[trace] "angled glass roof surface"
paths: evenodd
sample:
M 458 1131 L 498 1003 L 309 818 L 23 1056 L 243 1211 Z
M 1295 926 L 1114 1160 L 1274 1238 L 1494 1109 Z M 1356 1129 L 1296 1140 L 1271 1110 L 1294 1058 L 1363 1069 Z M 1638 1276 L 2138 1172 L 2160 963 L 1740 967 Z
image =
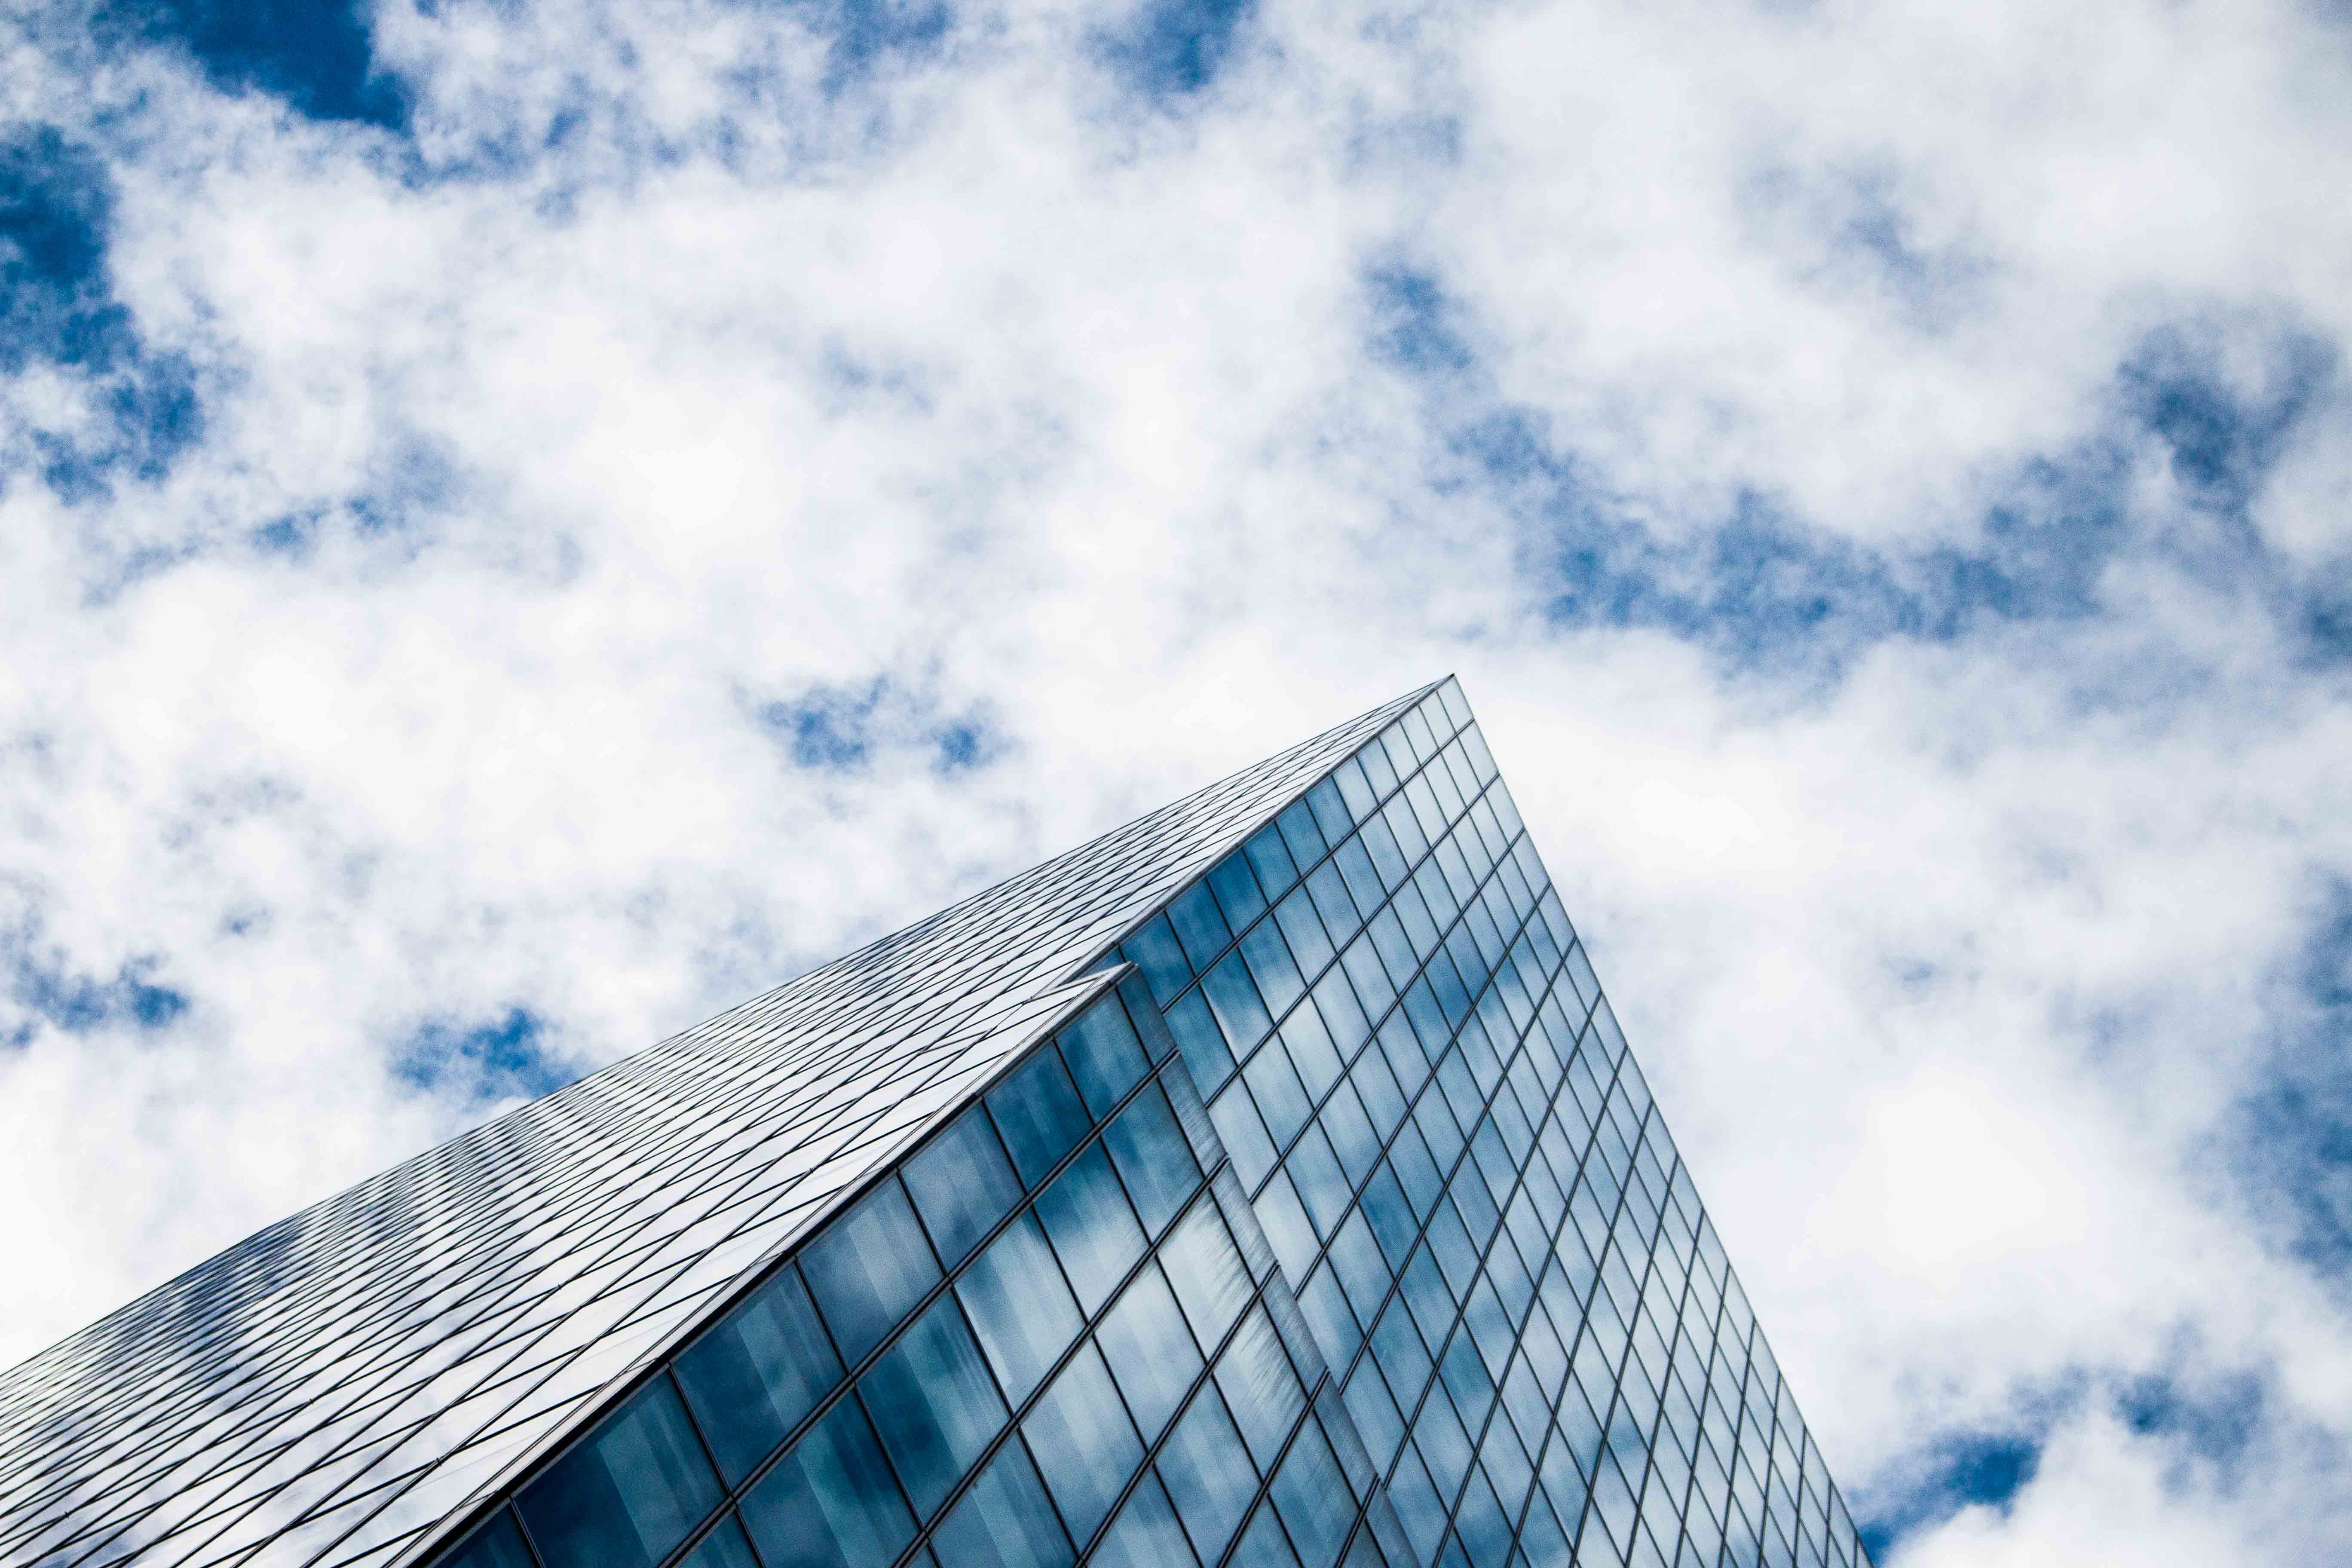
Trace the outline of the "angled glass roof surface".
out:
M 1104 984 L 1077 971 L 1433 688 L 1423 688 L 1125 826 L 265 1228 L 0 1376 L 0 1562 L 38 1567 L 331 1568 L 384 1562 L 560 1437 L 612 1385 L 691 1329 L 731 1285 L 830 1213 L 839 1199 Z

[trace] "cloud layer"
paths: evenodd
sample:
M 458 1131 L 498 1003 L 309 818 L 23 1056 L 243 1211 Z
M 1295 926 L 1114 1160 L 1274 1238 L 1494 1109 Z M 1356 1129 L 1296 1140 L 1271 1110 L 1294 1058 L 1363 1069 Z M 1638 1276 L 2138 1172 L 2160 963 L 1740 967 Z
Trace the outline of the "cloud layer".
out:
M 2352 1532 L 2339 1478 L 2352 1436 L 2352 1082 L 2342 1050 L 2352 1016 L 2352 523 L 2349 30 L 2312 5 L 1640 6 L 1156 0 L 289 5 L 110 0 L 19 12 L 0 42 L 0 1233 L 13 1259 L 0 1356 L 11 1361 L 300 1203 L 1443 669 L 1459 670 L 1808 1410 L 1887 1564 L 2324 1563 Z

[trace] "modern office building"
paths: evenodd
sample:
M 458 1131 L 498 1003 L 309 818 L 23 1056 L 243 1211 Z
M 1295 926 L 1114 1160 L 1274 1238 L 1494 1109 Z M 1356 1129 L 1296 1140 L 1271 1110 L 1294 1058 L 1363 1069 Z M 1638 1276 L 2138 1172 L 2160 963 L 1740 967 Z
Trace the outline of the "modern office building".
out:
M 470 1132 L 257 1234 L 0 1377 L 0 1555 L 29 1568 L 1551 1568 L 1574 1563 L 1853 1568 L 1868 1561 L 1459 690 L 1450 679 L 1381 708 Z

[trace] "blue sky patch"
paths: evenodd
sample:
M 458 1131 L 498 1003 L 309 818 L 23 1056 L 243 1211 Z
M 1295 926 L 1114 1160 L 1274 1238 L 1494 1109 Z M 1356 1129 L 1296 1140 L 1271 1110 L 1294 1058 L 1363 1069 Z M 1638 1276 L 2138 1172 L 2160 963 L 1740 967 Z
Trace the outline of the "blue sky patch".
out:
M 782 744 L 793 766 L 808 771 L 845 774 L 863 773 L 885 758 L 918 760 L 937 773 L 956 773 L 983 765 L 1002 751 L 1002 742 L 980 712 L 942 713 L 928 697 L 910 693 L 891 679 L 878 677 L 862 685 L 816 684 L 793 697 L 767 701 L 754 709 L 755 721 Z
M 101 38 L 117 45 L 141 43 L 176 47 L 192 58 L 216 89 L 228 94 L 253 89 L 271 94 L 310 120 L 368 123 L 397 133 L 407 131 L 410 112 L 408 94 L 397 77 L 382 69 L 373 51 L 372 22 L 366 0 L 103 0 L 94 24 Z
M 39 363 L 79 377 L 97 417 L 68 432 L 34 428 L 29 436 L 37 473 L 60 498 L 71 503 L 103 499 L 119 478 L 151 482 L 163 479 L 174 459 L 201 438 L 205 424 L 194 368 L 184 354 L 152 349 L 142 340 L 130 310 L 115 297 L 107 264 L 116 199 L 113 178 L 98 154 L 49 126 L 34 126 L 0 137 L 0 374 L 17 374 Z
M 1857 1520 L 1857 1533 L 1874 1559 L 1885 1560 L 1891 1547 L 1906 1536 L 1942 1521 L 1967 1506 L 1985 1506 L 2003 1510 L 2037 1472 L 2042 1450 L 2041 1440 L 2020 1434 L 1954 1434 L 1938 1439 L 1930 1448 L 1923 1480 L 1907 1490 L 1892 1507 L 1876 1508 L 1866 1521 Z
M 446 1093 L 453 1090 L 477 1102 L 538 1098 L 570 1084 L 579 1075 L 543 1051 L 546 1026 L 537 1015 L 520 1006 L 510 1006 L 500 1018 L 480 1023 L 432 1022 L 421 1026 L 393 1059 L 394 1078 L 420 1090 Z
M 1173 100 L 1199 92 L 1213 81 L 1232 53 L 1236 34 L 1254 13 L 1253 0 L 1145 0 L 1120 27 L 1106 32 L 1101 40 L 1102 56 L 1129 89 L 1150 100 Z
M 167 1028 L 191 1005 L 186 994 L 153 979 L 162 961 L 152 956 L 123 963 L 110 978 L 74 969 L 60 952 L 37 952 L 29 941 L 20 938 L 0 947 L 0 963 L 8 972 L 10 998 L 24 1014 L 14 1028 L 0 1034 L 0 1043 L 21 1047 L 31 1040 L 37 1020 L 68 1034 L 84 1034 L 109 1027 L 151 1032 Z

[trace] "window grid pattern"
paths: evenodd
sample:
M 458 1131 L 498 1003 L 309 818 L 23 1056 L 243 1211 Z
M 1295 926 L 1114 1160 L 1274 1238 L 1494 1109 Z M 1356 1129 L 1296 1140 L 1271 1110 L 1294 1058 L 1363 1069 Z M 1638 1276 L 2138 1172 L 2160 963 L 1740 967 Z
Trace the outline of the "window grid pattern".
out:
M 438 1568 L 1297 1568 L 1601 1564 L 1856 1568 L 1864 1554 L 1459 691 L 1449 679 L 1363 716 L 283 1223 L 0 1379 L 0 1456 L 33 1454 L 38 1490 L 0 1497 L 0 1559 L 13 1565 L 408 1563 L 438 1551 Z M 161 1430 L 120 1436 L 67 1408 L 127 1346 L 173 1410 Z M 356 1325 L 321 1367 L 268 1349 L 319 1312 Z M 366 1278 L 387 1243 L 423 1294 Z
M 1374 1493 L 1374 1477 L 1147 989 L 1129 976 L 912 1152 L 472 1530 L 442 1568 L 1069 1568 L 1080 1560 L 1128 1568 L 1331 1567 Z M 672 1434 L 663 1455 L 639 1435 L 661 1424 Z M 1368 1539 L 1351 1563 L 1385 1561 Z
M 1578 943 L 1457 689 L 1447 681 L 1128 939 L 1119 951 L 1149 977 L 1304 1310 L 1421 1563 L 1839 1564 L 1868 1562 Z
M 1076 972 L 1420 695 L 1415 692 L 1116 830 L 267 1228 L 0 1376 L 0 1561 L 14 1568 L 355 1568 L 412 1558 L 481 1498 L 604 1406 L 612 1392 L 760 1267 L 1101 984 Z

